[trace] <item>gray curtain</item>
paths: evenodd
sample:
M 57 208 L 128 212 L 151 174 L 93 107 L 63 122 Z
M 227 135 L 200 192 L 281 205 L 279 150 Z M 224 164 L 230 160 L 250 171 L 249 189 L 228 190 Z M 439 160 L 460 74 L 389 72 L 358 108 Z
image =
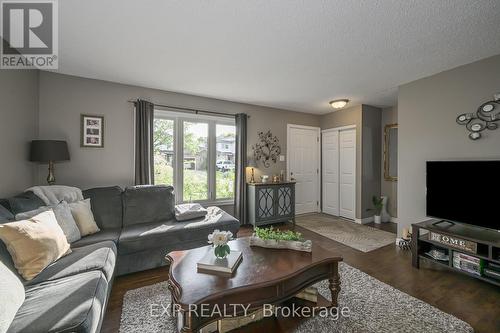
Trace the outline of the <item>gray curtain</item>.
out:
M 247 155 L 247 114 L 235 114 L 236 132 L 236 169 L 235 192 L 235 201 L 234 206 L 235 216 L 240 222 L 240 224 L 247 224 L 247 206 L 246 177 Z
M 145 185 L 154 184 L 154 170 L 153 137 L 154 115 L 154 104 L 150 102 L 142 100 L 137 100 L 135 103 L 135 146 L 135 185 Z

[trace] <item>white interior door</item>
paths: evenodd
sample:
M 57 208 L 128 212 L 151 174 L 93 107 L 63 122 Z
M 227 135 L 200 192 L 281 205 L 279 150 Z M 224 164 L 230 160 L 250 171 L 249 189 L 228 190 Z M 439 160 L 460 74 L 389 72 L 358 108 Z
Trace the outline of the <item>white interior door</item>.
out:
M 339 208 L 339 133 L 338 129 L 333 131 L 325 131 L 322 135 L 322 209 L 324 213 L 339 216 L 340 215 Z
M 356 202 L 355 198 L 356 188 L 356 130 L 354 129 L 339 131 L 339 192 L 340 196 L 339 205 L 339 215 L 351 219 L 355 219 L 355 210 Z
M 294 178 L 296 181 L 295 201 L 296 207 L 296 214 L 300 214 L 313 212 L 317 212 L 319 208 L 319 136 L 320 130 L 319 128 L 294 125 L 289 124 L 287 136 L 288 168 L 289 178 Z

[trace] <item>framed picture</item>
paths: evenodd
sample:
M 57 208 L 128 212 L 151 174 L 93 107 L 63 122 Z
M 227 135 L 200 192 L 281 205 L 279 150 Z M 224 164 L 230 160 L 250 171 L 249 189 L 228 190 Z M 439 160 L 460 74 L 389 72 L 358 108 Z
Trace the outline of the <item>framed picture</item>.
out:
M 104 148 L 104 117 L 95 115 L 85 115 L 81 114 L 81 146 L 85 147 Z

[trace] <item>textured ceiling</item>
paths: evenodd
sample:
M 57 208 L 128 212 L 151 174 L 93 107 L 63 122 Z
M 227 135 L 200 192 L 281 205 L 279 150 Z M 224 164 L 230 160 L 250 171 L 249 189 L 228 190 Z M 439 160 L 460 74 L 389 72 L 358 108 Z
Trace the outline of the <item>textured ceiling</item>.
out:
M 467 63 L 500 53 L 500 1 L 496 0 L 370 0 L 302 0 L 206 0 L 188 1 L 152 0 L 148 1 L 114 0 L 59 0 L 60 68 L 58 72 L 68 74 L 228 100 L 313 113 L 329 112 L 328 100 L 349 97 L 352 105 L 362 103 L 389 107 L 397 102 L 397 86 L 427 76 Z

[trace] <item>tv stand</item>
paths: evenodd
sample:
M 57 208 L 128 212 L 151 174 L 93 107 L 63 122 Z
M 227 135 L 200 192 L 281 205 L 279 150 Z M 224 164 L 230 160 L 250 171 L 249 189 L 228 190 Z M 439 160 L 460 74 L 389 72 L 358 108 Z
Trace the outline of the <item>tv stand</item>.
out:
M 450 224 L 448 225 L 451 226 L 455 225 L 455 223 L 451 221 L 445 220 L 439 220 L 433 223 L 433 225 L 436 225 L 434 226 L 444 223 Z
M 494 267 L 500 267 L 500 233 L 494 230 L 458 223 L 444 225 L 442 220 L 432 219 L 423 222 L 412 224 L 412 264 L 415 268 L 419 269 L 421 260 L 450 269 L 455 272 L 464 274 L 500 287 L 500 278 L 495 278 L 485 275 L 485 270 Z M 480 276 L 456 267 L 453 257 L 455 252 L 458 256 L 458 252 L 472 257 L 476 260 L 481 262 Z M 449 260 L 438 260 L 433 258 L 427 254 L 430 250 L 436 248 L 448 254 Z M 435 237 L 431 237 L 431 233 L 442 235 L 437 241 Z M 471 247 L 476 249 L 471 251 Z

